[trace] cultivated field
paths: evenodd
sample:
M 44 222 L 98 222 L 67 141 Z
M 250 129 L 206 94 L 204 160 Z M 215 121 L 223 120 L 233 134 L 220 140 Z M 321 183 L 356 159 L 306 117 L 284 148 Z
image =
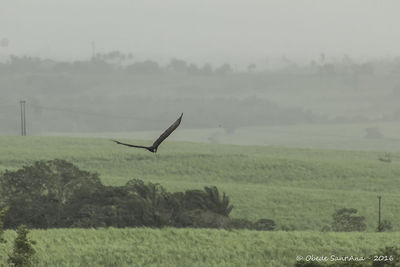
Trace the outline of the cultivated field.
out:
M 174 229 L 116 229 L 82 230 L 78 229 L 34 230 L 31 235 L 38 243 L 38 257 L 44 266 L 88 266 L 86 262 L 96 262 L 95 266 L 280 266 L 295 262 L 296 254 L 357 254 L 368 255 L 385 246 L 397 244 L 399 233 L 373 233 L 377 226 L 378 195 L 382 196 L 382 218 L 392 222 L 394 231 L 400 230 L 400 193 L 400 153 L 392 151 L 392 163 L 384 163 L 377 159 L 385 153 L 381 151 L 352 151 L 212 144 L 180 142 L 167 142 L 162 145 L 157 155 L 117 145 L 104 138 L 52 137 L 9 137 L 1 136 L 0 169 L 14 170 L 38 160 L 65 159 L 86 170 L 98 172 L 103 182 L 108 185 L 121 185 L 133 178 L 160 183 L 170 191 L 180 191 L 214 185 L 229 195 L 235 207 L 230 216 L 255 220 L 263 218 L 273 219 L 277 224 L 277 230 L 296 230 L 288 232 L 271 232 Z M 366 217 L 367 233 L 323 233 L 319 231 L 332 223 L 332 212 L 341 207 L 357 208 L 359 214 Z M 6 237 L 10 240 L 16 233 L 8 230 Z M 2 255 L 3 259 L 10 248 L 8 243 Z M 128 142 L 136 142 L 131 139 L 122 139 Z M 144 144 L 152 141 L 135 141 Z
M 264 232 L 244 230 L 236 230 L 232 231 L 209 229 L 175 229 L 171 228 L 157 229 L 140 228 L 132 229 L 111 229 L 67 229 L 35 230 L 31 232 L 31 237 L 38 242 L 36 246 L 38 266 L 48 267 L 69 266 L 113 266 L 117 267 L 132 266 L 140 267 L 147 266 L 180 266 L 185 267 L 189 266 L 240 267 L 272 267 L 293 266 L 296 261 L 296 256 L 304 256 L 310 255 L 319 256 L 348 256 L 367 257 L 373 255 L 382 247 L 397 245 L 400 238 L 400 233 L 324 233 L 305 231 L 279 232 Z M 11 243 L 15 236 L 15 231 L 6 231 L 6 237 L 9 241 L 7 245 L 0 245 L 0 264 L 5 264 L 7 255 L 11 250 Z
M 45 137 L 0 137 L 1 144 L 0 159 L 1 169 L 16 169 L 38 160 L 59 158 L 68 160 L 86 170 L 98 172 L 103 182 L 108 185 L 121 185 L 133 178 L 160 183 L 170 191 L 178 191 L 214 185 L 229 195 L 234 206 L 232 217 L 242 217 L 254 220 L 262 218 L 269 218 L 275 220 L 279 229 L 308 230 L 320 230 L 332 221 L 331 216 L 335 209 L 343 207 L 352 207 L 358 209 L 360 214 L 366 217 L 368 231 L 375 231 L 377 219 L 377 196 L 381 194 L 383 206 L 382 217 L 392 222 L 395 229 L 400 229 L 400 213 L 398 188 L 400 187 L 400 154 L 392 152 L 392 163 L 383 163 L 377 159 L 383 152 L 346 151 L 229 145 L 208 145 L 195 143 L 167 142 L 161 146 L 159 153 L 155 155 L 143 150 L 132 149 L 114 144 L 107 139 L 97 138 Z M 130 142 L 135 140 L 123 139 Z

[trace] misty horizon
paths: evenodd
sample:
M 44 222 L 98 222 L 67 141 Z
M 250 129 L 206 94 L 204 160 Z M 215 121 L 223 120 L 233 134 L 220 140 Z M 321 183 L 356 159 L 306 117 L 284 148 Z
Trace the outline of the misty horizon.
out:
M 352 1 L 328 2 L 302 1 L 298 2 L 286 1 L 220 1 L 216 3 L 209 1 L 200 2 L 173 0 L 165 2 L 147 1 L 125 1 L 103 2 L 87 1 L 83 2 L 73 1 L 55 3 L 46 0 L 31 2 L 13 2 L 4 4 L 0 13 L 0 40 L 4 40 L 0 49 L 0 58 L 4 59 L 12 54 L 71 61 L 88 59 L 94 53 L 104 53 L 117 50 L 127 53 L 132 53 L 136 61 L 151 59 L 162 63 L 177 58 L 201 64 L 208 62 L 216 65 L 226 63 L 242 66 L 252 63 L 267 66 L 284 57 L 298 64 L 306 64 L 324 54 L 327 60 L 340 60 L 345 54 L 358 61 L 399 56 L 400 30 L 395 27 L 400 21 L 396 13 L 400 6 L 397 1 L 387 1 L 383 4 L 375 1 Z

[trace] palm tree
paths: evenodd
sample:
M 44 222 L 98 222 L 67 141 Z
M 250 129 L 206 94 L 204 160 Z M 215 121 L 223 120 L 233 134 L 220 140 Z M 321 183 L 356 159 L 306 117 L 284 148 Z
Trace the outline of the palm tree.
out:
M 221 199 L 218 190 L 216 186 L 212 186 L 214 187 L 205 187 L 204 189 L 208 200 L 209 208 L 213 211 L 217 213 L 228 217 L 234 206 L 230 204 L 230 202 L 229 198 L 224 192 Z

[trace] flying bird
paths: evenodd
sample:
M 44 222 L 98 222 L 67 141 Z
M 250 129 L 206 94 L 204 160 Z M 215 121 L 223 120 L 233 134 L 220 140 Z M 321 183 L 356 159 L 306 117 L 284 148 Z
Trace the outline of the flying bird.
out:
M 167 129 L 163 132 L 155 142 L 150 146 L 142 146 L 129 144 L 120 142 L 116 140 L 110 140 L 118 144 L 136 148 L 142 148 L 154 153 L 156 153 L 159 146 L 180 124 L 183 116 L 183 112 L 180 117 Z

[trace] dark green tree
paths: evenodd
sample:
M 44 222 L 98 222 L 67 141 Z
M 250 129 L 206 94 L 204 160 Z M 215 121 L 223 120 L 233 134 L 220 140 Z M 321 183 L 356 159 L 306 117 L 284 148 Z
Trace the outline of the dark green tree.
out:
M 8 262 L 10 266 L 21 267 L 27 267 L 34 266 L 34 258 L 35 251 L 33 246 L 36 242 L 28 238 L 29 231 L 26 225 L 21 225 L 17 230 L 17 236 L 14 242 L 12 254 L 9 255 Z
M 230 204 L 229 198 L 224 192 L 221 198 L 219 191 L 217 187 L 213 186 L 214 187 L 205 187 L 204 191 L 198 190 L 190 190 L 186 191 L 184 197 L 182 206 L 183 205 L 186 210 L 200 209 L 204 210 L 208 210 L 221 215 L 228 217 L 234 206 Z
M 234 206 L 230 204 L 229 198 L 224 192 L 221 198 L 218 188 L 214 186 L 212 187 L 205 187 L 204 191 L 198 190 L 187 190 L 181 199 L 181 206 L 182 208 L 180 212 L 176 217 L 176 225 L 182 227 L 201 227 L 224 228 L 233 228 L 238 224 L 232 223 L 231 225 L 229 215 Z
M 126 187 L 130 195 L 136 196 L 135 201 L 132 203 L 137 207 L 132 207 L 139 211 L 140 211 L 138 215 L 146 226 L 150 226 L 161 227 L 167 225 L 171 219 L 172 215 L 172 208 L 168 204 L 168 200 L 170 195 L 160 184 L 156 183 L 149 183 L 145 184 L 143 181 L 136 179 L 128 181 L 125 187 Z
M 33 165 L 24 167 L 16 171 L 7 171 L 0 176 L 0 194 L 5 202 L 10 208 L 5 219 L 5 226 L 13 228 L 25 223 L 30 227 L 40 228 L 57 227 L 63 227 L 67 217 L 66 208 L 75 199 L 80 199 L 91 194 L 103 186 L 100 181 L 97 174 L 87 172 L 81 170 L 72 164 L 64 160 L 57 159 L 49 161 L 37 161 Z

